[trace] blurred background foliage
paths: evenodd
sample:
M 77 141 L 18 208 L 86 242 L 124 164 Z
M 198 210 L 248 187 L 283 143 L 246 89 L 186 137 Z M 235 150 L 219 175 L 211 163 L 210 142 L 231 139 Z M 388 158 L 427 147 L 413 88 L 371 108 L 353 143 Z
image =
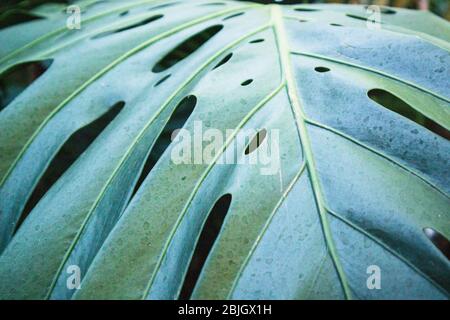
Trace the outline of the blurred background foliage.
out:
M 440 16 L 450 20 L 450 0 L 250 0 L 255 2 L 266 3 L 296 4 L 301 3 L 335 3 L 358 4 L 368 5 L 372 4 L 384 6 L 400 7 L 405 8 L 423 10 L 429 10 Z M 75 1 L 69 0 L 0 0 L 0 19 L 10 10 L 26 10 L 37 6 L 44 3 L 70 3 Z

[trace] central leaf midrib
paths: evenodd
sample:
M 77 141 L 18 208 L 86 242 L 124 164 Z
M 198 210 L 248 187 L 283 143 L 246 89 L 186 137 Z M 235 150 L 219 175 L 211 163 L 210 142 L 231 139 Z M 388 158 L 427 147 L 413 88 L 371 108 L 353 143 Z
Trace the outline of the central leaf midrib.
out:
M 279 6 L 271 5 L 271 13 L 273 21 L 273 27 L 279 52 L 282 71 L 286 79 L 288 93 L 291 107 L 295 116 L 300 139 L 304 154 L 305 160 L 318 210 L 324 237 L 330 255 L 334 264 L 346 298 L 351 300 L 351 292 L 338 256 L 335 247 L 327 217 L 328 213 L 326 209 L 314 160 L 311 144 L 308 133 L 306 128 L 306 124 L 301 106 L 296 92 L 297 88 L 294 77 L 291 71 L 290 52 L 287 42 L 287 38 L 284 26 L 283 16 Z

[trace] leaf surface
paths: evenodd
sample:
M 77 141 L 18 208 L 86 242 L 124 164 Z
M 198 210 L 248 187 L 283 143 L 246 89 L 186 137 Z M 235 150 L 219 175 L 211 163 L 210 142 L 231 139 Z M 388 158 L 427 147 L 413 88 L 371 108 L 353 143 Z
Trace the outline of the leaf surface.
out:
M 395 8 L 395 14 L 382 14 L 381 29 L 367 28 L 367 13 L 363 6 L 318 5 L 314 6 L 266 6 L 234 1 L 136 1 L 84 2 L 81 30 L 66 29 L 66 14 L 50 6 L 36 9 L 46 18 L 1 30 L 0 73 L 4 73 L 23 62 L 53 60 L 49 69 L 0 112 L 0 299 L 177 299 L 202 228 L 216 201 L 227 193 L 232 200 L 223 225 L 199 277 L 192 299 L 447 299 L 450 291 L 450 262 L 423 231 L 428 227 L 450 238 L 450 146 L 448 132 L 450 128 L 450 29 L 447 22 L 428 14 Z M 225 135 L 212 161 L 176 164 L 172 159 L 178 145 L 172 141 L 134 194 L 146 160 L 153 156 L 160 136 L 178 128 L 166 128 L 181 101 L 190 95 L 196 98 L 195 108 L 182 127 L 194 135 L 201 123 L 203 132 L 215 128 Z M 15 232 L 28 199 L 56 154 L 73 134 L 102 116 L 121 100 L 126 106 L 51 188 Z M 247 146 L 237 143 L 245 129 L 266 130 L 269 136 L 260 145 L 278 153 L 267 163 L 248 164 Z M 81 268 L 82 286 L 76 292 L 67 288 L 68 267 L 74 265 Z M 367 289 L 368 267 L 379 266 L 382 276 L 382 290 Z M 212 141 L 201 141 L 192 148 L 192 157 L 201 156 Z M 372 100 L 370 92 L 387 92 L 392 100 Z M 413 116 L 407 117 L 393 105 L 400 100 Z M 227 155 L 235 154 L 237 164 L 225 164 Z

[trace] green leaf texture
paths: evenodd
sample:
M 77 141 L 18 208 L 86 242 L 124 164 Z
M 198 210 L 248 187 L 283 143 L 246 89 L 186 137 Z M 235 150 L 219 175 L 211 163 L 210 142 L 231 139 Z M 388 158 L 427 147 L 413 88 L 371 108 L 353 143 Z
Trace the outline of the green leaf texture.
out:
M 0 75 L 25 62 L 52 61 L 48 70 L 0 112 L 0 299 L 177 299 L 202 227 L 217 199 L 231 193 L 231 204 L 224 223 L 195 286 L 192 299 L 448 299 L 450 292 L 450 261 L 423 232 L 426 227 L 437 231 L 445 238 L 450 239 L 450 143 L 446 135 L 450 129 L 450 24 L 429 13 L 401 9 L 381 14 L 381 29 L 368 28 L 364 6 L 327 5 L 267 6 L 249 2 L 193 0 L 187 1 L 132 0 L 128 1 L 81 1 L 82 23 L 80 31 L 66 28 L 67 12 L 59 5 L 44 5 L 31 13 L 42 18 L 0 30 Z M 145 162 L 178 103 L 191 94 L 197 98 L 195 109 L 183 127 L 192 132 L 198 120 L 206 127 L 233 132 L 221 145 L 222 150 L 210 164 L 175 164 L 171 158 L 173 143 L 164 152 L 134 196 L 133 192 Z M 45 195 L 15 233 L 27 200 L 55 156 L 72 134 L 99 118 L 120 100 L 126 106 Z M 241 129 L 279 130 L 279 170 L 274 175 L 261 175 L 262 165 L 219 164 L 221 158 L 234 147 L 238 158 L 248 156 L 233 143 Z M 431 120 L 445 132 L 441 135 L 369 98 L 368 92 L 374 89 L 384 90 L 411 106 L 415 114 Z M 159 62 L 181 44 L 211 27 L 221 29 L 182 60 L 175 58 L 161 71 L 155 69 Z M 80 265 L 82 280 L 80 291 L 67 289 L 67 267 Z M 381 269 L 381 290 L 367 289 L 367 267 L 374 265 Z M 231 53 L 231 59 L 216 68 Z

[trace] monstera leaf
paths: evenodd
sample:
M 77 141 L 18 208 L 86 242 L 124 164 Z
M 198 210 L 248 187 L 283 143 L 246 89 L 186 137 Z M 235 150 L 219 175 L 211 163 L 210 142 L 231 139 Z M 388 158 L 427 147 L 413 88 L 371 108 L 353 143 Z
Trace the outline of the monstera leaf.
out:
M 447 299 L 450 293 L 450 267 L 448 250 L 450 231 L 450 59 L 450 24 L 429 13 L 387 8 L 367 11 L 366 7 L 341 5 L 281 6 L 232 1 L 170 1 L 135 0 L 129 1 L 78 1 L 81 25 L 77 25 L 77 7 L 68 13 L 63 5 L 43 5 L 26 14 L 34 21 L 11 19 L 0 33 L 0 68 L 2 91 L 0 131 L 0 298 L 5 299 L 360 299 Z

